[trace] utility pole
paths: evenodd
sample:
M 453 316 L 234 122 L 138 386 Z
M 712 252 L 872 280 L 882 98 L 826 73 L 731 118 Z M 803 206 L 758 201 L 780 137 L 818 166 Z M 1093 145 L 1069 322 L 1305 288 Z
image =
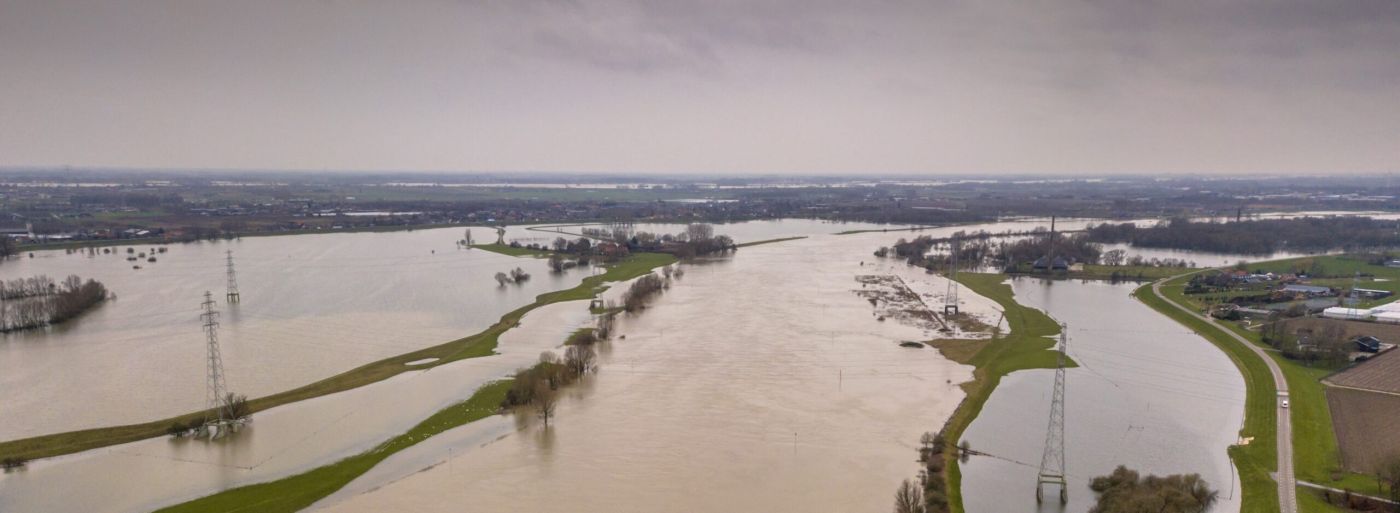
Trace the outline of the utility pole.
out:
M 211 438 L 217 435 L 219 430 L 230 421 L 225 407 L 226 395 L 226 389 L 224 381 L 224 371 L 217 337 L 218 313 L 214 308 L 215 303 L 210 292 L 206 290 L 201 317 L 206 335 L 207 353 L 206 402 L 207 409 L 204 428 L 207 429 L 212 424 L 215 430 L 210 433 Z
M 1360 301 L 1360 297 L 1357 291 L 1360 273 L 1358 270 L 1353 278 L 1352 287 L 1345 301 L 1346 308 L 1356 309 Z
M 233 259 L 231 250 L 226 250 L 227 260 L 227 286 L 226 301 L 229 303 L 236 303 L 240 301 L 240 296 L 237 284 Z
M 1047 484 L 1057 484 L 1060 488 L 1060 504 L 1067 504 L 1067 485 L 1065 477 L 1064 420 L 1065 373 L 1065 361 L 1068 339 L 1066 325 L 1062 323 L 1059 344 L 1059 352 L 1054 384 L 1051 409 L 1047 429 L 1046 441 L 1037 480 L 1036 498 L 1038 503 L 1043 502 L 1043 487 Z
M 959 314 L 958 298 L 958 283 L 956 279 L 957 275 L 960 245 L 960 241 L 955 235 L 950 241 L 951 265 L 950 270 L 947 275 L 948 281 L 947 290 L 945 295 L 944 316 Z

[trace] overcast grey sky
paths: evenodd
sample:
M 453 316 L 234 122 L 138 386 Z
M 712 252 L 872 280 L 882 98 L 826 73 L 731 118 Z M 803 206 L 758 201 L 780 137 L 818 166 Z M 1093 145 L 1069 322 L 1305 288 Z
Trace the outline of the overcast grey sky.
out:
M 0 166 L 41 165 L 295 169 L 744 173 L 1300 173 L 1400 171 L 1400 0 L 1282 0 L 1121 2 L 728 0 L 684 2 L 601 1 L 109 0 L 0 0 Z

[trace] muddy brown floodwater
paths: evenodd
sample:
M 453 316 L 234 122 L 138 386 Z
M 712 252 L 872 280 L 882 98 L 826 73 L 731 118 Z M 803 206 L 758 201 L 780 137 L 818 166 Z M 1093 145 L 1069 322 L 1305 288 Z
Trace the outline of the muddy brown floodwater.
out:
M 370 475 L 322 503 L 331 511 L 460 511 L 464 503 L 479 511 L 547 511 L 567 504 L 570 511 L 876 511 L 888 509 L 895 485 L 915 474 L 914 449 L 920 433 L 938 428 L 963 396 L 956 384 L 970 377 L 970 368 L 946 361 L 935 350 L 898 347 L 897 341 L 931 338 L 930 331 L 876 318 L 869 302 L 854 293 L 856 274 L 891 273 L 933 289 L 942 280 L 888 260 L 877 264 L 865 255 L 886 236 L 855 235 L 842 237 L 826 236 L 743 249 L 731 259 L 686 266 L 686 275 L 641 315 L 623 317 L 618 327 L 625 336 L 603 348 L 601 371 L 570 392 L 550 429 L 542 429 L 526 414 L 503 437 L 463 436 L 461 444 L 404 451 L 385 461 L 398 475 Z M 970 310 L 991 313 L 984 299 L 971 297 Z
M 620 338 L 601 347 L 601 371 L 569 391 L 548 431 L 527 415 L 492 417 L 440 435 L 394 455 L 316 507 L 338 511 L 540 511 L 566 508 L 575 511 L 887 511 L 895 486 L 916 474 L 915 447 L 921 433 L 939 428 L 963 395 L 956 384 L 970 377 L 971 368 L 949 362 L 933 350 L 898 347 L 898 342 L 940 337 L 933 324 L 878 317 L 909 302 L 872 305 L 856 276 L 892 276 L 930 305 L 939 305 L 947 282 L 897 261 L 872 257 L 874 248 L 920 234 L 901 230 L 835 237 L 832 232 L 873 226 L 788 220 L 719 226 L 741 242 L 808 234 L 808 239 L 743 248 L 733 257 L 684 265 L 686 273 L 645 312 L 619 321 Z M 222 288 L 222 254 L 229 246 L 238 251 L 244 304 L 226 313 L 225 360 L 233 386 L 249 393 L 286 389 L 364 362 L 473 333 L 540 292 L 573 286 L 585 273 L 551 276 L 540 261 L 453 249 L 462 229 L 277 237 L 175 247 L 146 269 L 133 271 L 123 258 L 52 254 L 0 265 L 0 276 L 73 273 L 100 278 L 122 297 L 67 328 L 0 341 L 0 409 L 25 421 L 0 424 L 0 437 L 158 417 L 199 408 L 202 399 L 202 342 L 193 305 L 177 298 Z M 501 356 L 469 360 L 260 413 L 250 430 L 215 444 L 157 439 L 34 462 L 25 470 L 0 476 L 0 511 L 144 511 L 236 486 L 281 477 L 362 451 L 555 347 L 588 317 L 582 303 L 562 303 L 535 310 L 501 340 Z M 1017 282 L 1018 298 L 1092 332 L 1074 332 L 1071 353 L 1087 366 L 1071 372 L 1070 432 L 1070 472 L 1079 478 L 1119 461 L 1151 471 L 1199 471 L 1224 490 L 1232 480 L 1223 448 L 1239 425 L 1239 377 L 1215 348 L 1126 297 L 1127 287 L 1060 283 L 1046 287 Z M 1036 462 L 1044 433 L 1046 372 L 1030 371 L 1008 376 L 967 434 L 977 448 Z M 969 512 L 1023 510 L 1030 490 L 1016 469 L 974 459 L 963 474 Z M 497 290 L 489 275 L 516 264 L 534 272 L 538 281 L 519 289 Z M 1046 225 L 1046 219 L 924 230 L 937 238 L 959 230 L 1019 231 Z M 997 322 L 994 303 L 963 290 L 960 308 L 988 324 Z M 506 238 L 546 242 L 557 235 L 510 227 Z M 1061 229 L 1080 228 L 1090 220 L 1059 220 Z M 682 225 L 645 227 L 675 233 Z M 478 241 L 494 235 L 474 229 Z

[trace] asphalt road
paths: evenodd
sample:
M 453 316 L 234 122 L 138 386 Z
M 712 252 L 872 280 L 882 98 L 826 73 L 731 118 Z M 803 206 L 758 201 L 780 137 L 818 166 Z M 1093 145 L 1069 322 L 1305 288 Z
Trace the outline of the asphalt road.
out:
M 1278 470 L 1274 477 L 1278 485 L 1280 511 L 1284 513 L 1297 513 L 1296 481 L 1293 462 L 1290 410 L 1281 405 L 1288 399 L 1288 385 L 1282 372 L 1276 361 L 1262 349 L 1231 330 L 1222 326 L 1212 318 L 1200 314 L 1165 297 L 1160 291 L 1160 284 L 1167 280 L 1160 280 L 1152 284 L 1153 292 L 1175 307 L 1219 329 L 1258 355 L 1267 365 L 1273 378 L 1277 392 L 1276 402 L 1277 422 L 1276 433 Z

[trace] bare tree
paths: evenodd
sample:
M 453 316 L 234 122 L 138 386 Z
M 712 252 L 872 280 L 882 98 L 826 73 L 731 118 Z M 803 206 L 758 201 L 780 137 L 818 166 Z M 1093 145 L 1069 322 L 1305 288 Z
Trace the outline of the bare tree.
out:
M 685 234 L 690 242 L 698 242 L 708 240 L 712 238 L 714 232 L 713 225 L 702 223 L 693 223 L 688 225 Z
M 544 383 L 540 383 L 534 392 L 532 404 L 538 417 L 543 421 L 546 428 L 549 426 L 550 419 L 554 416 L 557 404 L 557 400 L 556 391 Z
M 1389 495 L 1391 500 L 1396 503 L 1400 503 L 1400 453 L 1393 453 L 1387 457 L 1378 465 L 1377 472 L 1378 479 L 1385 482 L 1389 487 Z M 1396 511 L 1400 511 L 1400 505 L 1392 505 L 1392 510 Z
M 1126 251 L 1122 249 L 1113 249 L 1115 250 L 1110 250 L 1104 253 L 1102 257 L 1104 264 L 1111 266 L 1119 266 L 1124 263 L 1126 256 Z
M 896 513 L 924 513 L 922 492 L 914 483 L 907 479 L 901 484 L 896 493 L 894 511 Z
M 592 370 L 596 364 L 596 353 L 591 346 L 585 345 L 571 345 L 565 350 L 564 363 L 575 376 L 580 376 Z
M 511 278 L 507 274 L 503 272 L 497 272 L 494 277 L 500 286 L 504 286 L 508 283 L 511 282 Z

